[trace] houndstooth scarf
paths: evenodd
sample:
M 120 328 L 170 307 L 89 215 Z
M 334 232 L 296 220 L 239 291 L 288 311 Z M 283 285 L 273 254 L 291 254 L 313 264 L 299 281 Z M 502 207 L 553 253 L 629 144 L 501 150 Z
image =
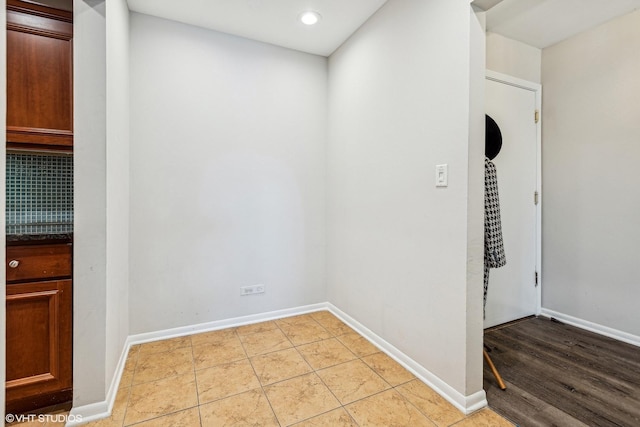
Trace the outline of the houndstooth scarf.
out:
M 485 158 L 485 192 L 484 196 L 485 210 L 484 228 L 485 232 L 484 243 L 485 248 L 484 257 L 484 304 L 486 307 L 486 302 L 488 286 L 489 272 L 489 268 L 498 268 L 504 266 L 506 262 L 502 233 L 498 189 L 497 177 L 495 165 L 487 158 Z

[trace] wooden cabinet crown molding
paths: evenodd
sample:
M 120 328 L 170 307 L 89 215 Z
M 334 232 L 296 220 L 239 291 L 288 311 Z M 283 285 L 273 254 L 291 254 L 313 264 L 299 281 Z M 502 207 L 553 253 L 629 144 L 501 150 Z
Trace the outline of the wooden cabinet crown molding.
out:
M 37 16 L 41 16 L 71 23 L 73 22 L 73 13 L 69 11 L 48 7 L 37 2 L 25 0 L 6 0 L 7 8 L 8 11 L 16 11 L 28 13 Z

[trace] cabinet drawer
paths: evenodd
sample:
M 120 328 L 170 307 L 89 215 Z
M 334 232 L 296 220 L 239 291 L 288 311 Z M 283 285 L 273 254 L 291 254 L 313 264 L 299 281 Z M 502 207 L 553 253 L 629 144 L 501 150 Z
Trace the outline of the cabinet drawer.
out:
M 6 257 L 6 276 L 7 282 L 30 280 L 71 277 L 72 271 L 72 246 L 69 244 L 55 244 L 53 245 L 13 246 L 7 246 Z

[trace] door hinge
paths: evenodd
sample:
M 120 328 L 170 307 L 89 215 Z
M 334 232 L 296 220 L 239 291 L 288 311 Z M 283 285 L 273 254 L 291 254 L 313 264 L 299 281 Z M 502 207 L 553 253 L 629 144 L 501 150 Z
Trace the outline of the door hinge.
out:
M 535 271 L 535 285 L 537 288 L 539 280 L 538 279 L 538 273 L 539 272 Z
M 538 205 L 539 199 L 539 195 L 538 191 L 535 191 L 534 194 L 534 204 L 537 205 Z
M 539 110 L 536 109 L 534 113 L 534 120 L 536 124 L 539 122 L 540 114 L 539 115 Z

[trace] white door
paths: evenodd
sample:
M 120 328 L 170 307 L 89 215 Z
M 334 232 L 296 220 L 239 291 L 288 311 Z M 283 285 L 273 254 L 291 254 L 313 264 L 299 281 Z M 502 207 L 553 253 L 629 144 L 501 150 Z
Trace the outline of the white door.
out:
M 537 248 L 537 208 L 534 202 L 534 193 L 537 188 L 537 152 L 537 138 L 538 126 L 535 122 L 534 116 L 536 108 L 536 92 L 510 84 L 486 79 L 486 113 L 495 120 L 501 130 L 503 143 L 500 153 L 493 159 L 497 172 L 499 197 L 505 253 L 507 264 L 503 267 L 490 270 L 484 327 L 493 326 L 535 314 L 538 306 L 538 292 L 535 279 Z

